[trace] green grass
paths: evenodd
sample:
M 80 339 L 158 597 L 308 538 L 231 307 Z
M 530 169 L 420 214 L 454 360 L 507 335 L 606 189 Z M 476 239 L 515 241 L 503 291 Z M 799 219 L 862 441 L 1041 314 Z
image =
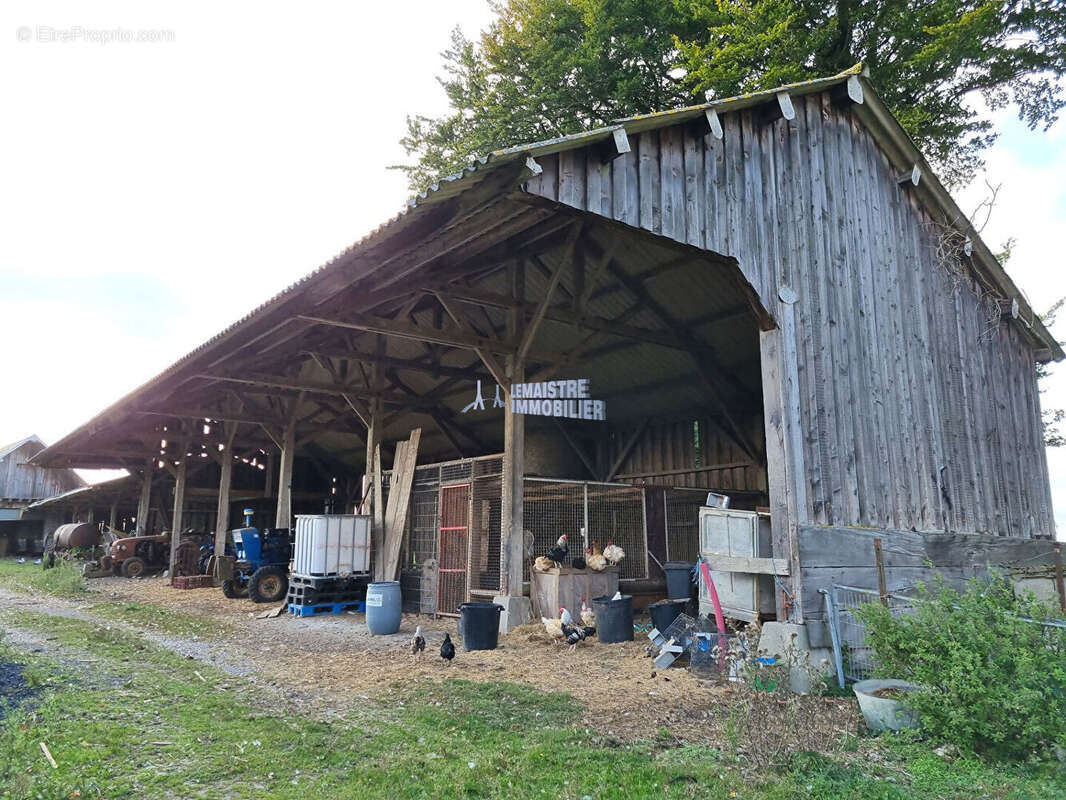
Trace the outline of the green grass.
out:
M 276 703 L 239 679 L 154 646 L 135 633 L 78 620 L 25 612 L 8 614 L 4 622 L 48 632 L 57 655 L 23 653 L 0 643 L 0 658 L 28 664 L 26 676 L 40 690 L 28 707 L 13 711 L 0 725 L 0 797 L 105 797 L 302 798 L 315 796 L 413 798 L 503 797 L 598 798 L 847 798 L 896 799 L 1064 796 L 1066 778 L 1047 767 L 991 765 L 973 758 L 947 763 L 919 741 L 886 738 L 875 761 L 860 753 L 831 758 L 804 753 L 760 780 L 740 777 L 735 756 L 700 747 L 669 745 L 664 738 L 630 745 L 579 725 L 582 711 L 572 696 L 507 683 L 423 682 L 396 687 L 326 721 L 285 713 Z M 88 653 L 95 662 L 91 675 L 63 664 Z M 41 754 L 40 741 L 46 741 L 60 766 L 53 770 Z
M 68 561 L 57 560 L 55 567 L 47 570 L 30 560 L 23 564 L 18 564 L 14 558 L 0 559 L 0 586 L 20 591 L 31 591 L 49 595 L 65 597 L 82 597 L 88 593 L 87 581 L 80 573 L 81 566 L 80 561 L 75 565 Z
M 114 601 L 105 601 L 91 604 L 88 610 L 92 615 L 129 624 L 155 632 L 187 637 L 216 638 L 233 632 L 234 627 L 228 623 L 200 615 L 176 610 L 150 603 Z

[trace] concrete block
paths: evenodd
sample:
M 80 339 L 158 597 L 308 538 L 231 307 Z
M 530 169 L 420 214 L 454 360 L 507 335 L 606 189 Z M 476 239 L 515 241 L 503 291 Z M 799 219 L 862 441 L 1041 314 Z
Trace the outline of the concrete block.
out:
M 502 635 L 508 633 L 515 628 L 528 623 L 532 618 L 532 605 L 529 597 L 523 596 L 508 596 L 500 595 L 493 598 L 493 602 L 503 606 L 503 610 L 500 615 L 499 631 Z
M 790 687 L 795 693 L 806 694 L 810 692 L 812 678 L 817 679 L 817 675 L 826 675 L 834 671 L 832 649 L 812 647 L 806 626 L 801 624 L 778 622 L 768 622 L 763 625 L 758 648 L 763 655 L 773 657 L 776 661 L 790 663 Z

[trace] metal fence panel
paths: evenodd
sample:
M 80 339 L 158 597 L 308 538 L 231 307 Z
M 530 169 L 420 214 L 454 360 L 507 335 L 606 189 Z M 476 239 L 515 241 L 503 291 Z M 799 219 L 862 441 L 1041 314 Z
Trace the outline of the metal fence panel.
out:
M 695 562 L 699 555 L 699 509 L 705 505 L 708 491 L 704 489 L 666 488 L 663 492 L 666 535 L 666 560 L 675 561 Z

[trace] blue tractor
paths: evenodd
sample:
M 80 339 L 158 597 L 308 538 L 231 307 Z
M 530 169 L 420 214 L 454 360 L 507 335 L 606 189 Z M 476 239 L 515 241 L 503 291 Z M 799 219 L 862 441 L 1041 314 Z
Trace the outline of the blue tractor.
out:
M 252 509 L 245 509 L 246 526 L 231 531 L 236 557 L 232 578 L 224 580 L 221 587 L 224 595 L 229 598 L 248 597 L 255 602 L 276 602 L 286 598 L 289 582 L 289 566 L 292 556 L 291 534 L 289 529 L 266 529 L 262 531 L 251 526 Z

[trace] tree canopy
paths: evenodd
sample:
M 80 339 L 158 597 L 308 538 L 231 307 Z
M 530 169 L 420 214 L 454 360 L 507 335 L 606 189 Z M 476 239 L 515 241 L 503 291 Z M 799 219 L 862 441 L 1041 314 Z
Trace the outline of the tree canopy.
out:
M 876 90 L 948 183 L 966 182 L 982 164 L 982 153 L 996 134 L 975 100 L 981 99 L 989 110 L 1016 104 L 1021 118 L 1032 128 L 1052 125 L 1065 102 L 1061 80 L 1066 69 L 1066 6 L 1059 0 L 848 0 L 828 3 L 809 0 L 501 0 L 495 4 L 496 20 L 473 42 L 454 30 L 451 45 L 444 53 L 442 84 L 453 110 L 439 118 L 411 115 L 402 143 L 414 163 L 402 166 L 416 191 L 491 150 L 600 126 L 615 118 L 669 108 L 834 74 L 862 61 Z

